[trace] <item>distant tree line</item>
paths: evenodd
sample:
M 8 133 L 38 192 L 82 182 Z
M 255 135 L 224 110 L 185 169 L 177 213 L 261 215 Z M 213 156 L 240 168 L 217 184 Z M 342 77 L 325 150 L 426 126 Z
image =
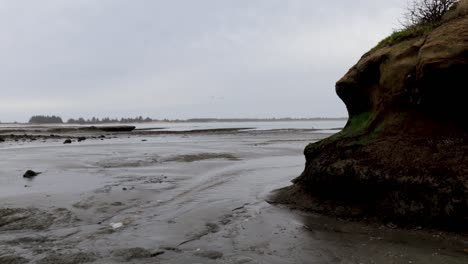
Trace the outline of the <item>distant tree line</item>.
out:
M 102 119 L 94 117 L 90 119 L 86 119 L 81 117 L 77 119 L 72 118 L 67 120 L 67 124 L 93 124 L 116 123 L 140 123 L 157 121 L 159 120 L 154 120 L 148 117 L 144 118 L 141 116 L 133 118 L 111 118 L 107 117 Z M 29 118 L 29 123 L 34 124 L 59 124 L 64 123 L 61 117 L 52 115 L 53 116 L 43 115 L 36 115 Z
M 73 119 L 73 118 L 67 120 L 68 125 L 69 124 L 96 124 L 117 123 L 140 123 L 158 121 L 152 119 L 148 117 L 144 118 L 141 116 L 133 118 L 119 118 L 121 119 L 115 118 L 110 118 L 108 117 L 100 119 L 100 118 L 93 117 L 90 119 L 85 119 L 81 117 L 77 119 Z
M 36 124 L 58 124 L 63 123 L 63 121 L 61 117 L 52 115 L 53 116 L 41 115 L 34 115 L 36 116 L 32 116 L 29 120 L 29 123 Z
M 94 117 L 87 119 L 81 117 L 76 119 L 72 118 L 68 119 L 66 123 L 71 124 L 97 124 L 120 123 L 136 123 L 159 122 L 183 123 L 190 122 L 255 122 L 268 121 L 272 122 L 277 121 L 309 121 L 332 120 L 342 120 L 347 118 L 287 118 L 289 117 L 283 118 L 196 118 L 183 120 L 179 119 L 153 119 L 148 117 L 144 118 L 141 116 L 133 118 L 112 118 L 106 117 L 101 119 Z M 37 115 L 30 118 L 29 123 L 38 124 L 46 124 L 63 123 L 62 118 L 58 116 Z

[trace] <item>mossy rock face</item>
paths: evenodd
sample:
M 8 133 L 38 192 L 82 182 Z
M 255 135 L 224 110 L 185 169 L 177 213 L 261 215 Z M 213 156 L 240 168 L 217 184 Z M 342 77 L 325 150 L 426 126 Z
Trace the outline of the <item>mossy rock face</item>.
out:
M 343 131 L 319 142 L 311 144 L 305 148 L 306 166 L 301 176 L 294 180 L 295 186 L 283 190 L 279 197 L 296 196 L 300 193 L 302 198 L 289 200 L 293 203 L 301 203 L 301 207 L 334 215 L 338 206 L 344 215 L 357 210 L 367 217 L 371 216 L 388 221 L 453 229 L 468 229 L 468 148 L 468 118 L 465 100 L 468 96 L 468 33 L 468 17 L 466 12 L 455 10 L 457 14 L 423 34 L 393 41 L 391 45 L 383 45 L 364 55 L 336 85 L 336 92 L 346 105 L 349 113 L 349 120 Z M 328 206 L 317 206 L 318 202 Z

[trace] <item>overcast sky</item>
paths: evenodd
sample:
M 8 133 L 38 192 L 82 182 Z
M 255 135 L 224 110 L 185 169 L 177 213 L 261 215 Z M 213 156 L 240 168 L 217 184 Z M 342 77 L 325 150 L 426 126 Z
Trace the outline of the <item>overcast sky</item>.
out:
M 287 117 L 346 116 L 346 109 L 335 94 L 334 83 L 367 51 L 396 28 L 408 0 L 330 0 L 324 1 L 302 0 L 31 0 L 0 0 L 0 121 L 26 121 L 32 114 L 55 114 L 64 117 L 116 117 L 142 115 L 158 118 L 227 117 Z

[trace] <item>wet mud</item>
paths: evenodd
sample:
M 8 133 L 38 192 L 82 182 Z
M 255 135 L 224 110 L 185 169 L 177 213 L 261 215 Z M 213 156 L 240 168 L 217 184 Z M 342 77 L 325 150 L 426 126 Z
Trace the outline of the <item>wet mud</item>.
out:
M 303 170 L 304 160 L 302 153 L 305 141 L 315 141 L 329 135 L 308 131 L 272 131 L 249 133 L 199 133 L 188 135 L 144 135 L 144 142 L 141 135 L 117 135 L 101 141 L 98 135 L 90 135 L 86 141 L 63 145 L 62 140 L 21 144 L 0 144 L 0 263 L 63 263 L 67 264 L 84 263 L 275 263 L 467 263 L 468 239 L 465 235 L 424 230 L 408 230 L 389 225 L 347 221 L 279 206 L 267 202 L 269 194 L 274 190 L 287 186 Z M 28 168 L 43 172 L 33 179 L 26 179 L 21 176 Z

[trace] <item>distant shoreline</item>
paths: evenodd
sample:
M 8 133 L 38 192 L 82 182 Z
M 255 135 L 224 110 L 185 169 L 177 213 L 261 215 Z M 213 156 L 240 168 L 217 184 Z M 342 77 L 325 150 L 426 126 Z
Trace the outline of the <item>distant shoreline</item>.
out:
M 312 121 L 337 121 L 346 120 L 349 118 L 345 117 L 325 118 L 315 117 L 317 118 L 199 118 L 185 119 L 181 120 L 177 119 L 172 120 L 164 119 L 162 120 L 156 119 L 149 121 L 143 121 L 121 122 L 108 122 L 110 123 L 103 122 L 95 123 L 91 122 L 77 123 L 70 123 L 66 122 L 58 123 L 44 123 L 36 122 L 38 123 L 20 122 L 0 122 L 0 124 L 9 125 L 7 124 L 26 125 L 52 125 L 61 124 L 76 125 L 99 124 L 114 124 L 118 123 L 123 124 L 149 123 L 207 123 L 226 122 L 230 123 L 239 122 L 277 122 Z
M 345 117 L 342 117 L 338 118 L 270 118 L 272 119 L 266 118 L 228 118 L 224 119 L 212 118 L 197 118 L 178 121 L 176 120 L 167 121 L 170 122 L 201 122 L 199 123 L 208 122 L 273 122 L 296 121 L 326 121 L 347 120 L 347 118 Z

